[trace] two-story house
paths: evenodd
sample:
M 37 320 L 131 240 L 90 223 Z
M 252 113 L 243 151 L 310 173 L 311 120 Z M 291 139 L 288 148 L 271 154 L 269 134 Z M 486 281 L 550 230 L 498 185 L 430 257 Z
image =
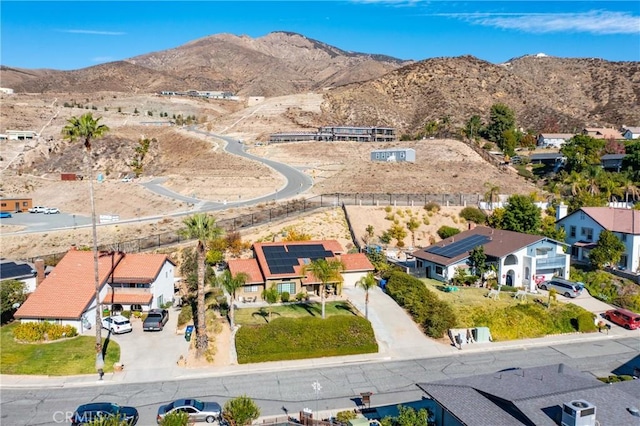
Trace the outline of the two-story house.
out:
M 468 268 L 469 253 L 476 247 L 483 246 L 487 264 L 495 265 L 498 284 L 525 288 L 534 292 L 537 283 L 555 276 L 568 278 L 570 269 L 570 257 L 563 252 L 564 244 L 540 235 L 533 235 L 479 226 L 412 253 L 416 258 L 417 269 L 424 272 L 426 277 L 449 283 L 458 268 Z
M 604 207 L 584 207 L 567 215 L 567 207 L 562 205 L 557 208 L 557 218 L 556 225 L 565 229 L 567 243 L 571 245 L 571 257 L 577 260 L 587 262 L 590 250 L 595 247 L 601 232 L 606 229 L 612 232 L 621 240 L 625 247 L 625 251 L 617 265 L 619 269 L 635 272 L 640 271 L 640 211 L 631 209 Z
M 281 293 L 286 292 L 293 296 L 298 293 L 320 294 L 322 282 L 308 271 L 304 271 L 304 266 L 317 259 L 338 260 L 342 262 L 344 269 L 341 274 L 344 281 L 340 284 L 353 286 L 357 281 L 368 273 L 375 269 L 364 253 L 346 253 L 338 241 L 334 240 L 321 240 L 315 241 L 256 243 L 252 246 L 253 258 L 249 259 L 229 259 L 228 266 L 233 277 L 239 273 L 245 273 L 248 278 L 242 289 L 237 292 L 237 297 L 255 300 L 260 299 L 264 290 L 273 286 Z M 332 285 L 336 291 L 340 291 L 339 283 L 327 283 Z
M 96 311 L 97 307 L 93 252 L 73 249 L 68 251 L 51 273 L 42 282 L 15 313 L 14 317 L 24 322 L 34 322 L 47 321 L 74 326 L 81 333 L 95 326 Z M 99 301 L 109 310 L 139 310 L 144 311 L 159 307 L 166 302 L 172 301 L 174 294 L 174 271 L 175 265 L 166 255 L 154 254 L 130 254 L 119 252 L 100 252 L 98 257 Z

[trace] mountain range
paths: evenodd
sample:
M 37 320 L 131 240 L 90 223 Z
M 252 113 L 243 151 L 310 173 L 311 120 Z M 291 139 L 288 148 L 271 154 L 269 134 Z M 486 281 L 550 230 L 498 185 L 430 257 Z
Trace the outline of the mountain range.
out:
M 522 56 L 502 64 L 494 64 L 469 56 L 432 58 L 421 61 L 403 60 L 382 55 L 348 52 L 296 33 L 274 32 L 259 38 L 222 34 L 205 37 L 175 48 L 72 71 L 18 69 L 0 66 L 1 85 L 17 92 L 85 93 L 96 92 L 155 93 L 163 90 L 212 90 L 229 91 L 241 96 L 280 96 L 316 91 L 324 94 L 323 122 L 353 125 L 380 125 L 397 127 L 401 132 L 415 132 L 429 121 L 447 118 L 453 126 L 460 126 L 474 114 L 487 120 L 491 105 L 502 102 L 514 110 L 518 124 L 526 129 L 550 132 L 568 132 L 587 126 L 603 126 L 640 125 L 640 62 L 612 62 L 592 58 L 578 59 L 558 58 L 542 54 Z

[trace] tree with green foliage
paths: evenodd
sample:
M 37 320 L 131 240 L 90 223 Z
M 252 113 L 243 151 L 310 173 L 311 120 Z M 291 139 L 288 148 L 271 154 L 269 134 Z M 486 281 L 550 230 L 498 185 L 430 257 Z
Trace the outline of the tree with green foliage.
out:
M 206 323 L 205 290 L 205 273 L 206 267 L 205 262 L 206 258 L 207 244 L 212 240 L 220 237 L 224 230 L 218 226 L 216 222 L 216 218 L 205 213 L 198 213 L 184 219 L 183 224 L 187 227 L 179 232 L 185 238 L 197 240 L 196 250 L 197 268 L 197 307 L 196 340 L 196 357 L 202 357 L 208 348 L 208 339 Z
M 278 302 L 279 296 L 278 291 L 274 283 L 270 288 L 263 290 L 262 295 L 263 300 L 268 303 L 269 310 L 268 314 L 269 322 L 271 321 L 272 308 L 270 307 L 274 304 Z
M 487 218 L 484 212 L 477 207 L 473 206 L 467 206 L 462 209 L 459 214 L 460 217 L 470 222 L 478 224 L 484 224 Z
M 601 161 L 601 155 L 605 145 L 605 141 L 600 139 L 596 139 L 590 136 L 580 134 L 575 136 L 562 146 L 560 151 L 567 159 L 565 169 L 570 172 L 572 171 L 581 172 L 590 166 L 599 166 Z
M 223 418 L 232 426 L 244 426 L 249 425 L 254 421 L 258 419 L 260 415 L 260 410 L 257 404 L 252 399 L 245 395 L 240 396 L 229 400 L 224 404 L 223 413 Z
M 484 251 L 484 246 L 480 245 L 473 248 L 470 253 L 467 263 L 474 275 L 480 277 L 484 282 L 484 273 L 487 269 L 486 262 L 486 255 Z
M 328 261 L 322 257 L 314 260 L 310 263 L 303 266 L 302 270 L 302 274 L 305 275 L 310 272 L 314 275 L 314 277 L 322 283 L 320 291 L 322 310 L 322 319 L 325 319 L 325 293 L 327 284 L 333 283 L 339 286 L 343 281 L 342 271 L 344 271 L 345 267 L 342 261 L 333 259 Z
M 464 125 L 464 133 L 466 137 L 470 139 L 476 141 L 480 139 L 480 135 L 483 131 L 484 124 L 483 123 L 481 117 L 477 115 L 473 115 Z
M 502 142 L 499 146 L 502 150 L 505 155 L 511 157 L 515 156 L 515 149 L 518 144 L 518 137 L 515 129 L 509 129 L 504 132 L 502 136 Z
M 627 172 L 631 175 L 634 181 L 640 181 L 640 141 L 636 141 L 631 143 L 630 143 L 625 146 L 625 156 L 622 163 L 622 169 Z
M 425 426 L 429 424 L 429 410 L 422 408 L 417 410 L 412 407 L 406 407 L 398 404 L 398 417 L 392 417 L 388 416 L 383 418 L 380 422 L 382 426 L 414 426 L 423 425 Z
M 187 248 L 182 251 L 179 271 L 184 280 L 187 284 L 188 291 L 195 294 L 197 293 L 198 283 L 198 273 L 197 254 L 195 248 Z M 207 258 L 205 269 L 205 284 L 211 286 L 216 286 L 216 276 Z
M 159 422 L 159 426 L 187 426 L 189 423 L 189 416 L 187 412 L 181 411 L 171 411 L 164 416 Z
M 234 277 L 227 268 L 218 279 L 219 283 L 229 295 L 230 299 L 230 306 L 229 317 L 231 330 L 234 330 L 234 323 L 235 303 L 237 290 L 243 288 L 249 278 L 247 274 L 243 272 L 239 272 Z
M 500 189 L 499 186 L 489 182 L 485 182 L 484 185 L 487 189 L 483 196 L 483 200 L 489 204 L 492 211 L 494 203 L 499 201 L 499 193 Z
M 406 222 L 406 226 L 409 231 L 410 231 L 411 235 L 412 243 L 412 247 L 415 247 L 415 234 L 416 230 L 420 227 L 421 224 L 419 220 L 414 216 L 413 216 Z
M 443 240 L 458 234 L 460 230 L 456 228 L 444 225 L 443 224 L 437 231 L 438 236 Z
M 407 235 L 407 231 L 403 226 L 398 223 L 394 223 L 387 231 L 388 234 L 391 238 L 396 240 L 396 244 L 399 248 L 404 246 L 404 239 Z
M 369 293 L 370 289 L 377 287 L 377 282 L 373 273 L 369 272 L 359 280 L 356 285 L 361 288 L 365 291 L 365 318 L 368 319 L 368 315 Z
M 515 129 L 515 113 L 507 105 L 500 103 L 492 105 L 490 112 L 490 121 L 486 128 L 487 139 L 495 143 L 502 149 L 504 150 L 505 132 Z
M 27 291 L 26 284 L 22 281 L 10 279 L 0 281 L 0 293 L 1 315 L 1 323 L 5 323 L 13 318 L 13 314 L 16 310 L 27 298 Z
M 80 140 L 84 146 L 86 168 L 89 182 L 92 226 L 92 242 L 94 270 L 94 277 L 96 312 L 96 324 L 101 324 L 102 306 L 100 302 L 101 281 L 99 276 L 98 267 L 98 248 L 97 225 L 93 178 L 92 141 L 101 138 L 110 130 L 106 125 L 100 124 L 101 117 L 94 118 L 90 112 L 78 117 L 73 116 L 67 120 L 67 124 L 62 130 L 63 138 L 73 142 Z M 96 325 L 96 341 L 95 345 L 97 353 L 102 350 L 102 342 L 101 331 L 102 327 Z
M 560 242 L 564 242 L 566 238 L 566 230 L 562 227 L 556 227 L 555 215 L 548 215 L 542 218 L 541 227 L 541 234 L 549 238 Z
M 622 255 L 625 251 L 625 245 L 614 233 L 608 230 L 603 230 L 600 234 L 595 248 L 592 249 L 589 254 L 589 259 L 594 268 L 600 269 L 604 266 L 617 264 L 620 260 Z
M 541 225 L 541 209 L 535 205 L 534 200 L 531 196 L 515 194 L 510 196 L 504 209 L 504 214 L 502 218 L 501 228 L 507 230 L 525 233 L 534 234 L 539 232 Z

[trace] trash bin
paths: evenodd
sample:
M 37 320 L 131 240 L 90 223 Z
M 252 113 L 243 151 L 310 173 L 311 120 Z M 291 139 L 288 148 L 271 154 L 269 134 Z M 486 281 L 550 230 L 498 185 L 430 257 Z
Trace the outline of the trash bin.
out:
M 190 325 L 186 327 L 185 334 L 185 340 L 189 342 L 191 339 L 192 334 L 194 329 L 194 325 Z

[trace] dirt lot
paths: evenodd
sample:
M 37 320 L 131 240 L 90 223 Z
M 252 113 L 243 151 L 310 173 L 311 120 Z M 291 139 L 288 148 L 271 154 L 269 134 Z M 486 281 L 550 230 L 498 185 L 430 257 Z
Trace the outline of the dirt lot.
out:
M 303 170 L 313 178 L 315 186 L 306 196 L 331 192 L 420 193 L 485 193 L 485 183 L 499 186 L 502 193 L 530 193 L 536 189 L 511 171 L 500 170 L 488 164 L 463 143 L 453 140 L 431 140 L 377 144 L 341 142 L 296 143 L 255 146 L 255 140 L 262 140 L 272 132 L 315 128 L 320 113 L 321 93 L 270 98 L 251 106 L 241 102 L 196 100 L 186 98 L 98 93 L 70 99 L 68 94 L 3 96 L 0 111 L 3 132 L 8 129 L 37 130 L 42 136 L 35 142 L 5 141 L 0 158 L 0 197 L 32 197 L 34 204 L 56 206 L 66 213 L 89 215 L 88 181 L 60 182 L 60 172 L 86 172 L 83 151 L 60 138 L 60 131 L 69 117 L 91 111 L 112 129 L 106 138 L 94 144 L 95 174 L 101 173 L 104 181 L 96 185 L 96 203 L 98 213 L 118 214 L 122 219 L 164 215 L 190 209 L 185 203 L 153 193 L 138 184 L 162 176 L 165 187 L 184 195 L 212 201 L 243 199 L 271 193 L 284 182 L 282 178 L 265 165 L 223 153 L 220 139 L 198 135 L 183 128 L 143 124 L 147 122 L 168 120 L 160 115 L 196 116 L 202 128 L 242 139 L 250 153 L 286 163 Z M 90 240 L 86 229 L 60 231 L 37 235 L 17 235 L 18 228 L 0 225 L 3 256 L 22 258 L 63 251 L 72 244 L 88 245 Z M 98 233 L 101 241 L 117 242 L 174 229 L 180 226 L 180 220 L 167 219 L 130 225 L 101 226 Z M 369 160 L 371 150 L 392 147 L 414 148 L 418 160 L 414 163 L 374 163 Z M 131 172 L 130 161 L 141 138 L 153 139 L 141 177 L 132 183 L 121 182 L 119 178 Z M 434 221 L 417 207 L 415 216 L 423 223 L 415 234 L 415 245 L 407 236 L 405 246 L 426 244 L 435 232 L 431 227 Z M 390 227 L 390 220 L 373 218 L 380 212 L 367 211 L 361 220 L 354 218 L 352 223 L 358 230 L 372 224 L 377 235 Z M 317 230 L 319 238 L 329 234 L 347 240 L 348 234 Z M 313 229 L 326 219 L 305 219 L 304 226 Z M 272 227 L 267 227 L 257 239 L 276 233 Z M 84 108 L 63 107 L 64 102 L 84 104 Z M 216 214 L 220 218 L 237 215 L 237 211 Z M 450 213 L 449 224 L 454 225 L 455 214 Z M 401 213 L 395 212 L 396 219 L 402 221 Z

